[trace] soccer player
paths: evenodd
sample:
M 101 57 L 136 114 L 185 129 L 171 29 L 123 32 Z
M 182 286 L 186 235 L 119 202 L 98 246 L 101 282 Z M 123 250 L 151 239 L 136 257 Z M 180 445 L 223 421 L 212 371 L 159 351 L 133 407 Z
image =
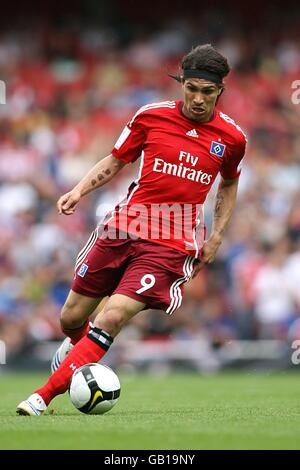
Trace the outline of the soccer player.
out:
M 59 199 L 57 205 L 60 214 L 71 215 L 82 197 L 107 183 L 127 164 L 140 159 L 140 169 L 138 179 L 129 186 L 127 198 L 118 204 L 91 236 L 86 245 L 78 255 L 72 287 L 61 314 L 62 329 L 68 337 L 53 358 L 52 373 L 47 383 L 18 405 L 18 414 L 41 415 L 54 397 L 65 392 L 75 370 L 86 363 L 98 362 L 104 355 L 121 329 L 134 316 L 145 308 L 160 309 L 171 315 L 182 303 L 183 284 L 207 264 L 212 262 L 221 243 L 236 202 L 240 162 L 245 152 L 246 138 L 239 126 L 230 118 L 214 107 L 224 89 L 223 79 L 230 71 L 226 58 L 210 45 L 206 44 L 194 48 L 183 58 L 181 75 L 175 78 L 182 83 L 183 101 L 166 101 L 143 106 L 133 117 L 123 130 L 110 155 L 98 162 L 74 188 Z M 208 193 L 219 172 L 221 177 L 216 197 L 213 218 L 213 226 L 209 238 L 205 241 L 202 207 Z M 110 297 L 102 310 L 96 317 L 93 324 L 88 324 L 88 317 L 106 295 Z

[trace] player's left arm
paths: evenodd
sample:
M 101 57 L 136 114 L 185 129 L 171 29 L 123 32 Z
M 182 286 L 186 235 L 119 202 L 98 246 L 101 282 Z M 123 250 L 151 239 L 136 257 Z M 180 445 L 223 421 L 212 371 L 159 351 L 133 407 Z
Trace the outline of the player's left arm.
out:
M 239 179 L 237 176 L 237 178 L 230 180 L 221 179 L 215 199 L 212 230 L 209 238 L 205 241 L 202 249 L 201 260 L 196 265 L 193 274 L 194 278 L 204 266 L 214 261 L 218 250 L 223 240 L 225 232 L 232 215 L 234 208 L 236 204 L 238 183 Z
M 193 277 L 202 269 L 204 265 L 213 262 L 224 237 L 225 232 L 231 218 L 236 203 L 238 186 L 240 171 L 240 163 L 245 153 L 246 139 L 245 135 L 242 133 L 235 147 L 229 155 L 229 158 L 225 158 L 222 167 L 220 171 L 221 177 L 215 200 L 212 230 L 210 236 L 207 241 L 204 242 L 200 262 L 197 264 L 193 274 Z
M 234 208 L 236 204 L 238 184 L 239 178 L 237 178 L 230 180 L 221 179 L 216 196 L 213 217 L 213 224 L 210 236 L 204 244 L 202 254 L 202 262 L 206 264 L 212 262 L 215 258 L 217 252 L 223 240 L 225 232 L 232 215 Z

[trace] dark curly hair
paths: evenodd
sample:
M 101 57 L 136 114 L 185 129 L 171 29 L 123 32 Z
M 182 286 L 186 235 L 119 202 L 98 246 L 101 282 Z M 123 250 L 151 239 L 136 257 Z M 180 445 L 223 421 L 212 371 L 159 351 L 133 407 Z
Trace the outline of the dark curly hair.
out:
M 218 74 L 222 80 L 230 71 L 227 59 L 220 53 L 210 44 L 205 44 L 203 45 L 199 45 L 191 50 L 190 52 L 183 57 L 181 65 L 183 71 L 189 69 L 193 69 L 204 70 L 208 72 L 212 72 Z

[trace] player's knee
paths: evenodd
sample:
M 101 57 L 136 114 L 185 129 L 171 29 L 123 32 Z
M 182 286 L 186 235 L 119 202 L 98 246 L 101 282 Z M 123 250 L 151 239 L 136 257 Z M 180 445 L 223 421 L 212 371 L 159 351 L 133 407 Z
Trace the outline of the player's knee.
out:
M 75 304 L 66 302 L 61 311 L 60 321 L 62 330 L 73 329 L 77 328 L 81 326 L 83 322 L 82 313 L 81 309 Z
M 119 333 L 126 321 L 125 315 L 119 309 L 112 308 L 105 310 L 102 314 L 98 315 L 94 321 L 94 324 L 97 328 L 101 328 L 114 337 Z

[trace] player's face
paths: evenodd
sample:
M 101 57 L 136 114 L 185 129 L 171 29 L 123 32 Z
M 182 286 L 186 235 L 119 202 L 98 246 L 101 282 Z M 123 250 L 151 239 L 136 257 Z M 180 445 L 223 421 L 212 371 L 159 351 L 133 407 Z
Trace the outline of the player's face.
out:
M 223 88 L 213 82 L 203 79 L 198 79 L 194 78 L 185 80 L 182 86 L 183 87 L 184 97 L 183 114 L 191 120 L 199 122 L 207 122 L 212 116 L 217 99 Z

